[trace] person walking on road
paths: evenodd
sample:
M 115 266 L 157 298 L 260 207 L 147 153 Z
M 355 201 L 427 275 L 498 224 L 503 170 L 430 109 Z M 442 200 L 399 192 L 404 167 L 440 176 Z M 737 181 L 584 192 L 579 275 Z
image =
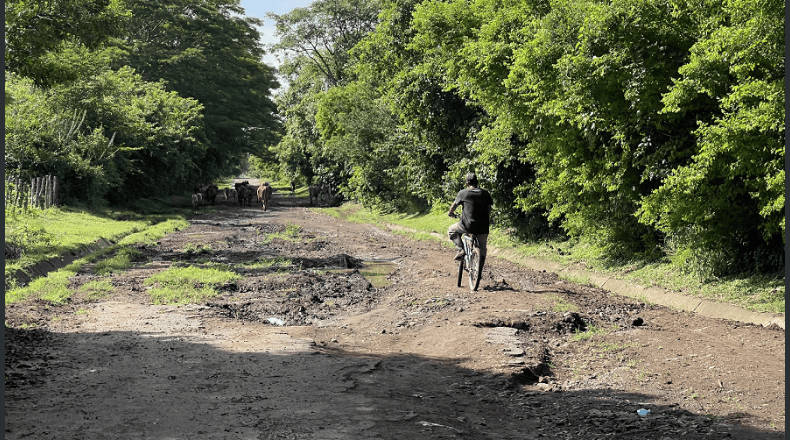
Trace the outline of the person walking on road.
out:
M 490 216 L 493 204 L 493 199 L 487 190 L 478 188 L 478 180 L 475 173 L 469 173 L 466 177 L 466 183 L 467 187 L 459 192 L 455 200 L 449 209 L 448 216 L 457 217 L 455 211 L 458 206 L 462 206 L 462 211 L 460 221 L 452 225 L 448 229 L 449 238 L 455 245 L 458 251 L 454 260 L 461 260 L 464 256 L 463 244 L 461 236 L 464 232 L 476 235 L 480 248 L 480 256 L 485 258 L 487 247 L 487 241 L 490 225 Z

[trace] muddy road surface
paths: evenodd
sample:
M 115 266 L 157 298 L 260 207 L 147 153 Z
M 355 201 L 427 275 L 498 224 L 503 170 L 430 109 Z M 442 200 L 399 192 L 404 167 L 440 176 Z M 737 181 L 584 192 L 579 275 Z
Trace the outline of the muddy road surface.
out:
M 154 246 L 142 246 L 133 268 L 107 277 L 114 289 L 101 297 L 80 287 L 100 278 L 88 266 L 71 281 L 72 298 L 67 305 L 55 305 L 36 300 L 5 306 L 5 439 L 647 439 L 779 439 L 785 437 L 785 330 L 712 319 L 632 300 L 594 287 L 579 285 L 493 257 L 488 260 L 478 292 L 456 286 L 457 269 L 452 249 L 434 241 L 418 241 L 392 230 L 336 219 L 280 188 L 267 212 L 218 200 L 217 212 L 195 215 L 189 228 L 164 237 Z M 217 287 L 219 295 L 196 304 L 154 305 L 146 279 L 157 273 L 185 266 L 216 267 L 221 263 L 242 277 Z

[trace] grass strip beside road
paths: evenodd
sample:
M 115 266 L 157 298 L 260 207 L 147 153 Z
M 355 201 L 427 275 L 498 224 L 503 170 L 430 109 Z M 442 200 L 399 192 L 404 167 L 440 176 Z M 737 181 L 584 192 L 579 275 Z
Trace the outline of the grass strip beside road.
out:
M 613 262 L 605 257 L 603 250 L 593 244 L 574 240 L 550 240 L 528 243 L 519 242 L 502 230 L 492 229 L 489 239 L 489 246 L 509 250 L 521 256 L 559 263 L 571 267 L 603 274 L 613 278 L 644 286 L 654 286 L 686 295 L 730 304 L 757 312 L 785 313 L 785 274 L 761 275 L 745 274 L 702 281 L 696 276 L 685 271 L 683 261 L 668 256 L 656 261 L 639 261 Z M 446 238 L 446 230 L 455 220 L 447 217 L 446 212 L 437 212 L 413 214 L 381 214 L 354 203 L 347 203 L 335 208 L 323 208 L 319 211 L 347 221 L 383 226 L 396 225 L 416 231 L 410 234 L 413 238 L 438 240 L 451 247 L 450 239 L 441 239 L 429 234 L 437 233 Z
M 134 244 L 143 243 L 150 244 L 169 233 L 186 228 L 189 224 L 186 219 L 179 216 L 151 225 L 144 230 L 128 233 L 116 244 L 92 253 L 71 263 L 65 267 L 50 273 L 46 276 L 34 279 L 29 285 L 23 287 L 11 286 L 5 293 L 5 304 L 17 302 L 29 297 L 34 297 L 56 303 L 64 303 L 70 295 L 68 288 L 70 278 L 74 276 L 84 265 L 98 260 L 106 255 L 115 255 L 104 263 L 100 267 L 105 274 L 123 270 L 131 265 L 129 257 L 134 255 L 135 251 L 128 246 Z M 73 237 L 68 238 L 78 245 L 73 249 L 78 249 L 93 243 L 97 239 L 91 236 L 85 236 L 82 244 Z M 106 218 L 81 215 L 80 219 L 89 223 L 93 221 L 102 224 L 106 227 Z M 123 231 L 129 231 L 128 225 L 114 230 L 116 238 L 123 235 Z M 8 280 L 8 265 L 6 265 L 6 276 Z

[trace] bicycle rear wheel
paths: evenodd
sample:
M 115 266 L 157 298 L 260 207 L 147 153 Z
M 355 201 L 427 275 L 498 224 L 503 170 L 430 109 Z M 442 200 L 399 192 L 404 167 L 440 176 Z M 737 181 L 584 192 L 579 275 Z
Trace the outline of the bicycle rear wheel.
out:
M 459 266 L 457 284 L 458 287 L 461 287 L 464 269 L 464 261 L 462 258 L 459 262 Z
M 474 292 L 478 289 L 481 277 L 482 277 L 482 271 L 485 260 L 485 257 L 480 255 L 480 251 L 479 248 L 474 248 L 470 259 L 469 276 L 470 286 L 470 290 Z

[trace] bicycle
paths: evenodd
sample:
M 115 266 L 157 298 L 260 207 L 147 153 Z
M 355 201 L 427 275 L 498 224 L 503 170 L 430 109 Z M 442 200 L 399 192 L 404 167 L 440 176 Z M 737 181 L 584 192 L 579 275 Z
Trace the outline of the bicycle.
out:
M 461 236 L 464 249 L 464 258 L 459 261 L 459 267 L 457 283 L 458 288 L 462 286 L 462 282 L 464 270 L 466 270 L 468 275 L 470 291 L 474 292 L 478 289 L 483 268 L 485 261 L 485 256 L 481 255 L 478 241 L 476 235 L 465 233 Z

